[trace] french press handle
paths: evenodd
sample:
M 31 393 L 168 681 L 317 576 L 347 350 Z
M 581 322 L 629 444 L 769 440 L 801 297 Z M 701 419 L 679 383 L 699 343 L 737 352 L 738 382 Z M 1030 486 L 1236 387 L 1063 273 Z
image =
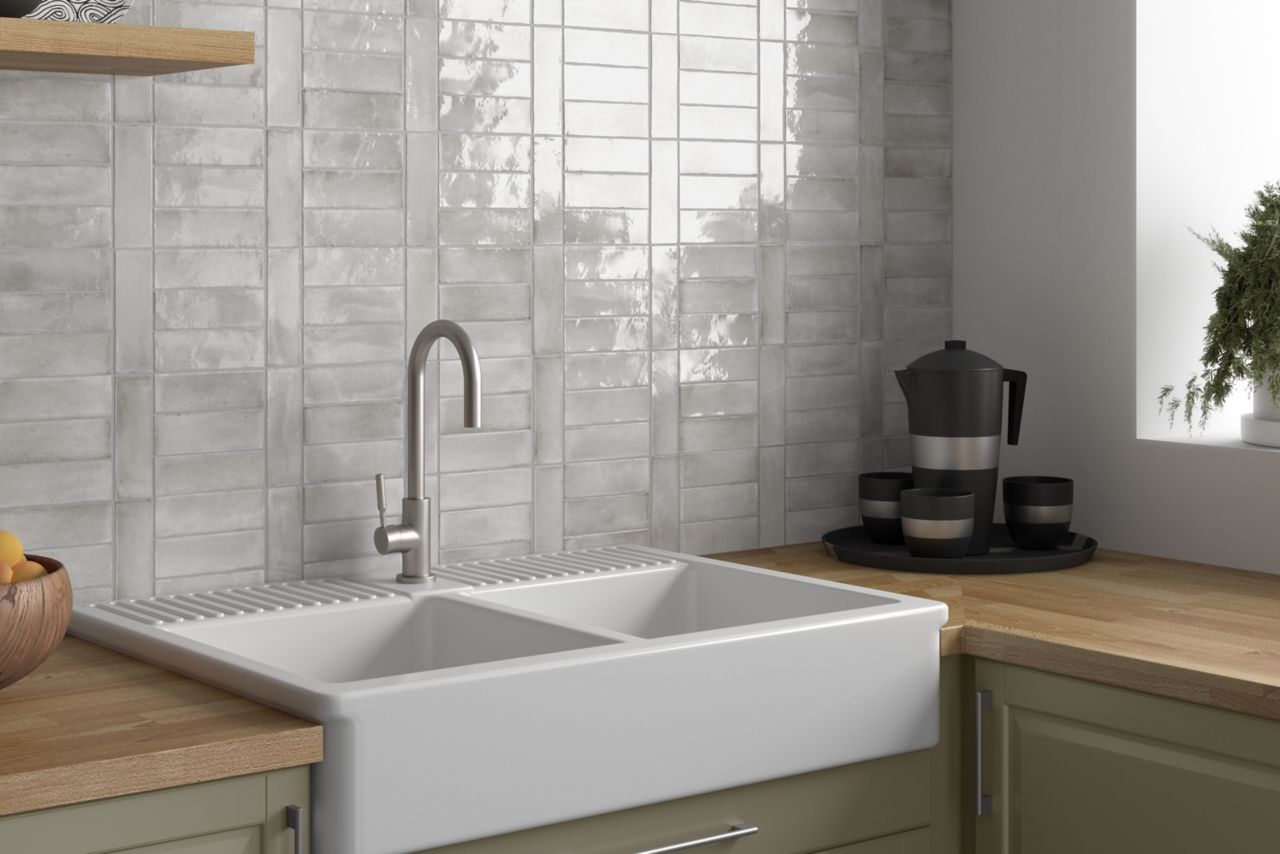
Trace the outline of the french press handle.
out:
M 1004 369 L 1003 380 L 1009 384 L 1008 435 L 1008 444 L 1013 445 L 1018 445 L 1023 410 L 1027 378 L 1027 372 L 1009 369 Z

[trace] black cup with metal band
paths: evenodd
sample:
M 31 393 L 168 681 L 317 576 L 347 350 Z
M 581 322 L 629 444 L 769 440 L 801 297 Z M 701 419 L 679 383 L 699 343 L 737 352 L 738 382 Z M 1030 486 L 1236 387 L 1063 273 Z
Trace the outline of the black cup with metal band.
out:
M 911 488 L 913 484 L 911 472 L 876 472 L 860 474 L 859 479 L 859 506 L 863 527 L 872 541 L 884 544 L 903 544 L 903 537 L 900 514 L 900 495 L 903 490 Z
M 964 557 L 969 548 L 974 529 L 975 496 L 972 490 L 941 488 L 915 488 L 902 491 L 900 500 L 902 528 L 907 551 L 915 557 L 956 558 Z
M 1023 549 L 1040 550 L 1057 549 L 1069 531 L 1073 506 L 1073 481 L 1067 478 L 1043 476 L 1006 477 L 1003 481 L 1003 497 L 1006 525 L 1015 545 Z

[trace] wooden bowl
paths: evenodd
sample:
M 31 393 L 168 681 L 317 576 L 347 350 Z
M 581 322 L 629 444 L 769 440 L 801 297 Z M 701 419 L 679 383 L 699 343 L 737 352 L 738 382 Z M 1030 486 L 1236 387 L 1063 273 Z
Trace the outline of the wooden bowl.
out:
M 0 585 L 0 689 L 16 682 L 37 668 L 59 645 L 68 627 L 72 606 L 72 590 L 66 569 L 58 560 L 27 554 L 27 559 L 40 564 L 47 570 L 47 575 L 25 581 Z

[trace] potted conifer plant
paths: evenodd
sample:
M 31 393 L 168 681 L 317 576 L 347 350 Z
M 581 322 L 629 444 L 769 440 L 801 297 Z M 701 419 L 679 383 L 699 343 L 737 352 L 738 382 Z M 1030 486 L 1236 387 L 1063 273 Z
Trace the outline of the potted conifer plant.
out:
M 1180 415 L 1190 430 L 1197 422 L 1202 430 L 1213 412 L 1221 409 L 1236 384 L 1248 380 L 1253 390 L 1253 412 L 1242 416 L 1242 439 L 1249 443 L 1280 447 L 1280 251 L 1280 183 L 1266 183 L 1246 210 L 1247 222 L 1239 235 L 1240 245 L 1232 244 L 1215 231 L 1195 235 L 1219 256 L 1221 283 L 1214 292 L 1215 309 L 1206 326 L 1200 373 L 1193 375 L 1180 390 L 1171 384 L 1162 387 L 1157 399 L 1161 412 L 1168 415 L 1171 426 Z

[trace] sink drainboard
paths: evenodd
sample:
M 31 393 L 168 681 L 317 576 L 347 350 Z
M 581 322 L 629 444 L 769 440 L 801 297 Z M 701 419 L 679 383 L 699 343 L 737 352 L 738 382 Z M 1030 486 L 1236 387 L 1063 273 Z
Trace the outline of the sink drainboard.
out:
M 143 624 L 155 626 L 307 607 L 331 606 L 398 596 L 393 585 L 353 579 L 316 579 L 275 583 L 201 593 L 178 594 L 96 604 L 90 606 Z M 614 546 L 582 551 L 458 563 L 435 568 L 435 575 L 471 587 L 481 587 L 505 583 L 591 574 L 615 570 L 662 566 L 672 562 L 644 551 L 623 546 Z

